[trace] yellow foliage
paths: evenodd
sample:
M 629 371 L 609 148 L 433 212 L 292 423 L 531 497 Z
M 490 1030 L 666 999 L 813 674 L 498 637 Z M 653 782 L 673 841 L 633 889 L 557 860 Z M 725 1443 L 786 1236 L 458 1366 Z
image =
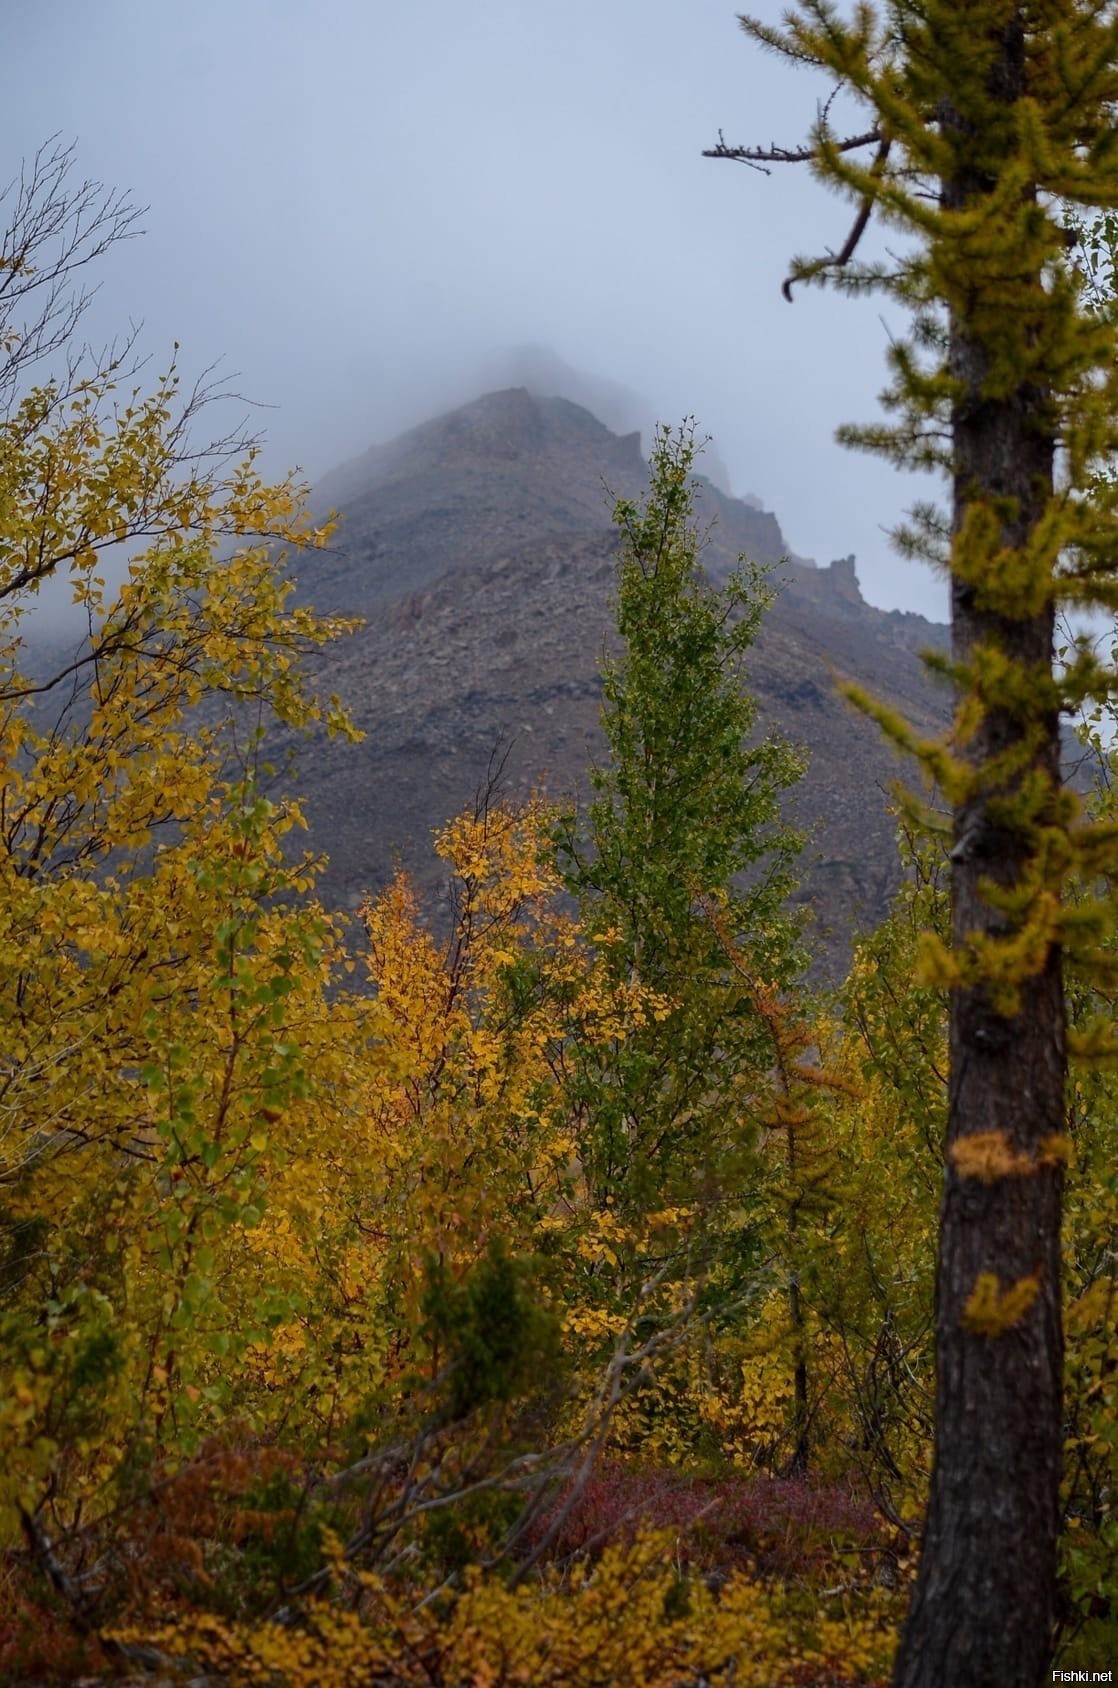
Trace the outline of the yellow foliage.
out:
M 949 1158 L 961 1177 L 973 1179 L 988 1185 L 1002 1178 L 1033 1175 L 1040 1167 L 1069 1164 L 1072 1152 L 1070 1140 L 1062 1134 L 1051 1134 L 1045 1138 L 1036 1157 L 1015 1149 L 1004 1131 L 996 1130 L 968 1134 L 957 1139 L 948 1150 Z
M 607 1548 L 597 1563 L 584 1562 L 566 1580 L 554 1574 L 513 1586 L 472 1566 L 465 1573 L 460 1591 L 416 1606 L 379 1578 L 368 1574 L 344 1575 L 361 1597 L 360 1609 L 318 1601 L 308 1611 L 306 1624 L 231 1624 L 203 1615 L 143 1636 L 143 1640 L 191 1657 L 207 1670 L 247 1685 L 281 1682 L 288 1688 L 351 1688 L 374 1679 L 394 1688 L 600 1688 L 677 1688 L 682 1681 L 699 1679 L 728 1688 L 780 1688 L 815 1678 L 846 1684 L 883 1682 L 896 1640 L 885 1611 L 871 1602 L 860 1614 L 805 1617 L 781 1594 L 735 1574 L 716 1597 L 699 1579 L 681 1583 L 672 1536 L 665 1532 L 645 1532 L 631 1546 Z
M 993 1338 L 999 1336 L 1019 1323 L 1026 1314 L 1039 1293 L 1040 1284 L 1037 1274 L 1027 1275 L 1003 1290 L 996 1273 L 984 1272 L 979 1274 L 963 1309 L 963 1325 L 970 1333 Z
M 97 1610 L 179 1610 L 219 1582 L 232 1610 L 261 1610 L 240 1550 L 250 1539 L 261 1554 L 301 1520 L 314 1554 L 320 1518 L 364 1521 L 331 1568 L 346 1602 L 315 1598 L 291 1625 L 225 1621 L 196 1610 L 163 1639 L 237 1681 L 405 1681 L 672 1684 L 689 1668 L 716 1680 L 777 1684 L 809 1669 L 862 1678 L 885 1670 L 892 1637 L 878 1615 L 805 1619 L 783 1594 L 737 1578 L 717 1597 L 680 1574 L 675 1541 L 656 1536 L 515 1585 L 471 1568 L 429 1600 L 427 1517 L 472 1484 L 518 1499 L 491 1477 L 510 1397 L 437 1396 L 446 1382 L 430 1292 L 436 1280 L 456 1312 L 488 1259 L 537 1266 L 548 1334 L 573 1380 L 516 1480 L 569 1429 L 573 1446 L 615 1430 L 675 1459 L 689 1451 L 671 1416 L 746 1461 L 771 1455 L 788 1412 L 790 1345 L 782 1298 L 763 1271 L 748 1337 L 684 1343 L 705 1277 L 704 1226 L 722 1224 L 723 1192 L 669 1183 L 622 1213 L 592 1190 L 584 1166 L 596 1105 L 573 1081 L 635 1032 L 668 1021 L 679 1005 L 607 965 L 616 931 L 588 940 L 564 908 L 543 804 L 476 809 L 446 826 L 437 843 L 456 890 L 450 931 L 441 934 L 403 875 L 363 909 L 365 978 L 352 990 L 342 925 L 311 901 L 315 864 L 292 848 L 301 810 L 257 788 L 258 719 L 351 734 L 342 710 L 305 689 L 301 658 L 348 627 L 295 606 L 274 543 L 319 546 L 294 480 L 265 485 L 252 454 L 198 455 L 173 369 L 148 395 L 115 396 L 115 365 L 64 388 L 48 383 L 16 396 L 0 421 L 0 1194 L 4 1290 L 0 1311 L 0 1547 L 20 1538 L 84 1623 L 66 1565 L 111 1567 Z M 803 1196 L 811 1174 L 804 1093 L 826 1087 L 807 1053 L 812 1040 L 762 980 L 747 992 L 782 1073 L 743 1081 L 717 1128 L 736 1147 L 750 1115 L 798 1160 L 787 1201 Z M 27 675 L 16 630 L 30 597 L 50 574 L 65 576 L 90 630 L 74 671 Z M 408 1474 L 389 1534 L 407 1575 L 395 1581 L 358 1570 L 382 1489 L 395 1482 L 394 1459 Z M 111 589 L 98 558 L 124 544 L 126 578 Z M 727 1229 L 746 1238 L 754 1219 L 736 1191 Z M 461 1532 L 475 1558 L 489 1525 L 465 1522 Z M 780 1231 L 788 1210 L 767 1192 Z
M 550 813 L 540 804 L 516 812 L 497 808 L 459 818 L 439 837 L 438 848 L 456 876 L 456 926 L 449 942 L 441 947 L 423 926 L 414 892 L 402 876 L 361 912 L 369 940 L 369 971 L 376 986 L 379 1078 L 370 1094 L 370 1127 L 385 1163 L 392 1235 L 417 1273 L 424 1254 L 466 1263 L 481 1256 L 491 1235 L 513 1229 L 527 1248 L 539 1228 L 554 1232 L 557 1217 L 577 1203 L 577 1156 L 562 1089 L 566 1042 L 573 1032 L 591 1039 L 624 1037 L 626 1027 L 656 1012 L 659 999 L 636 984 L 620 992 L 610 987 L 603 966 L 588 955 L 570 918 L 557 912 L 559 881 L 543 850 Z M 610 1248 L 608 1217 L 598 1214 L 596 1243 L 588 1236 L 580 1246 L 587 1257 Z
M 1004 1177 L 1029 1175 L 1036 1170 L 1036 1164 L 1031 1156 L 1015 1150 L 1003 1130 L 967 1134 L 951 1144 L 949 1151 L 949 1157 L 961 1177 L 974 1179 L 985 1184 L 991 1184 Z
M 147 394 L 115 397 L 120 361 L 13 397 L 0 424 L 0 1010 L 0 1221 L 7 1266 L 0 1348 L 12 1395 L 0 1415 L 0 1530 L 9 1538 L 21 1506 L 33 1513 L 51 1492 L 58 1523 L 104 1505 L 120 1465 L 161 1441 L 186 1449 L 229 1407 L 235 1354 L 279 1316 L 248 1264 L 272 1164 L 311 1125 L 310 1027 L 323 1021 L 325 984 L 338 959 L 335 927 L 312 904 L 285 908 L 311 884 L 309 861 L 288 853 L 289 834 L 303 823 L 297 803 L 266 801 L 252 783 L 256 753 L 247 704 L 296 729 L 317 720 L 330 732 L 351 730 L 336 703 L 314 698 L 299 675 L 302 655 L 347 629 L 290 604 L 292 587 L 270 542 L 320 546 L 329 531 L 310 527 L 297 481 L 263 482 L 254 451 L 207 453 L 188 440 L 199 399 L 180 398 L 174 368 Z M 66 575 L 89 628 L 86 643 L 54 672 L 25 674 L 18 627 L 40 581 Z M 97 569 L 101 550 L 128 543 L 127 578 L 114 589 Z M 220 554 L 230 534 L 243 541 L 232 555 Z

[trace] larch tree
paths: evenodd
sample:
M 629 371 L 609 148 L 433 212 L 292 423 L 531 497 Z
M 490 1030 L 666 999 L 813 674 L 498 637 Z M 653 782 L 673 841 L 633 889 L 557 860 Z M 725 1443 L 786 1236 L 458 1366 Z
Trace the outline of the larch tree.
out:
M 1118 677 L 1082 640 L 1057 660 L 1056 615 L 1118 606 L 1118 487 L 1098 472 L 1118 444 L 1116 312 L 1086 307 L 1069 234 L 1069 212 L 1118 206 L 1118 17 L 1097 0 L 894 0 L 841 12 L 830 0 L 797 0 L 778 27 L 741 19 L 754 42 L 832 76 L 841 98 L 824 106 L 806 145 L 791 148 L 718 145 L 710 154 L 759 166 L 801 160 L 858 206 L 849 238 L 838 254 L 796 261 L 784 286 L 829 281 L 852 292 L 881 291 L 911 312 L 911 330 L 889 347 L 888 423 L 842 430 L 846 443 L 888 454 L 899 466 L 944 471 L 951 486 L 950 512 L 919 506 L 901 547 L 947 566 L 951 584 L 952 653 L 944 665 L 957 697 L 954 724 L 945 743 L 921 743 L 898 717 L 862 698 L 892 735 L 917 755 L 953 808 L 951 943 L 924 938 L 923 977 L 950 989 L 950 1084 L 937 1287 L 936 1449 L 920 1567 L 894 1678 L 904 1688 L 981 1688 L 1046 1681 L 1053 1631 L 1062 1440 L 1060 1262 L 1062 1168 L 1068 1151 L 1065 1090 L 1068 1052 L 1096 1059 L 1116 1050 L 1108 1025 L 1067 1037 L 1063 966 L 1070 955 L 1100 976 L 1114 973 L 1103 939 L 1114 923 L 1115 825 L 1087 819 L 1060 776 L 1060 716 L 1114 690 Z M 874 217 L 902 232 L 901 248 L 878 260 L 860 258 L 860 238 Z M 1092 902 L 1071 904 L 1062 893 L 1071 875 L 1101 888 Z M 833 116 L 847 102 L 869 109 L 842 132 Z

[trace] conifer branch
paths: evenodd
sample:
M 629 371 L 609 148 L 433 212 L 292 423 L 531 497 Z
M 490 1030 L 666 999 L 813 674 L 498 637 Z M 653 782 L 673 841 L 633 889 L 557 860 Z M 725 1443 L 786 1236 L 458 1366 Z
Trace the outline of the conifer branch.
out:
M 820 150 L 817 145 L 789 148 L 776 146 L 760 147 L 729 146 L 725 141 L 723 130 L 718 130 L 718 146 L 702 151 L 702 157 L 726 160 L 748 164 L 766 174 L 772 173 L 764 167 L 772 163 L 793 163 L 812 162 L 820 156 Z M 882 142 L 881 131 L 876 128 L 831 144 L 831 150 L 844 153 Z
M 795 267 L 782 283 L 782 295 L 788 302 L 792 302 L 792 287 L 796 281 L 810 279 L 828 269 L 844 269 L 854 256 L 868 226 L 876 199 L 876 192 L 871 189 L 863 198 L 847 239 L 839 253 Z M 879 178 L 888 159 L 891 143 L 888 138 L 879 138 L 878 149 L 870 170 L 871 179 Z M 850 143 L 838 145 L 838 151 L 850 150 Z M 866 144 L 866 138 L 862 138 L 858 144 Z
M 800 163 L 817 161 L 825 149 L 818 142 L 800 147 L 733 147 L 726 144 L 723 132 L 719 129 L 717 146 L 703 151 L 704 157 L 744 163 L 767 175 L 772 173 L 766 166 L 776 163 Z M 798 265 L 782 283 L 782 293 L 787 302 L 792 302 L 792 287 L 796 281 L 809 279 L 826 270 L 845 268 L 854 256 L 868 225 L 877 196 L 875 188 L 871 188 L 862 199 L 848 238 L 839 253 Z M 880 178 L 889 156 L 891 141 L 882 134 L 879 126 L 865 132 L 837 141 L 828 141 L 825 150 L 832 154 L 845 154 L 876 143 L 877 151 L 869 172 L 871 182 Z

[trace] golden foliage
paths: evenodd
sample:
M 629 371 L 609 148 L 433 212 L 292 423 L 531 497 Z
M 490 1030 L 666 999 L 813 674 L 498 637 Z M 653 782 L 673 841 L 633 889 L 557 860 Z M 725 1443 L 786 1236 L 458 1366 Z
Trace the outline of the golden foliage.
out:
M 1029 1274 L 1003 1289 L 996 1273 L 984 1272 L 979 1274 L 964 1306 L 963 1315 L 964 1327 L 972 1334 L 996 1338 L 1015 1326 L 1023 1319 L 1039 1293 L 1040 1285 L 1038 1274 Z
M 596 1563 L 583 1562 L 567 1580 L 551 1573 L 538 1584 L 511 1586 L 473 1566 L 466 1572 L 461 1592 L 416 1606 L 371 1574 L 339 1573 L 359 1599 L 361 1609 L 317 1602 L 302 1625 L 233 1625 L 201 1616 L 143 1637 L 175 1655 L 187 1654 L 204 1668 L 244 1684 L 281 1682 L 293 1688 L 352 1688 L 374 1679 L 391 1688 L 598 1688 L 672 1688 L 689 1679 L 742 1688 L 779 1688 L 816 1679 L 842 1684 L 884 1682 L 896 1637 L 879 1602 L 858 1614 L 802 1616 L 782 1594 L 737 1575 L 715 1596 L 700 1580 L 681 1582 L 671 1534 L 646 1531 L 629 1546 L 608 1548 Z
M 961 1177 L 976 1180 L 984 1184 L 991 1184 L 1005 1177 L 1029 1175 L 1036 1170 L 1037 1163 L 1032 1156 L 1016 1151 L 1004 1131 L 995 1130 L 968 1134 L 952 1142 L 948 1152 L 949 1158 Z

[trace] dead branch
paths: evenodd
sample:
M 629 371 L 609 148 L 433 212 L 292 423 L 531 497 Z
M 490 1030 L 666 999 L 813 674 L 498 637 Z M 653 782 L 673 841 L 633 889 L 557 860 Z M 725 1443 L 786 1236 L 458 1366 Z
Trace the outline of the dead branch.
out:
M 719 129 L 717 146 L 703 151 L 702 156 L 747 164 L 767 175 L 771 173 L 767 165 L 811 162 L 819 158 L 822 149 L 818 144 L 789 148 L 772 144 L 767 147 L 729 146 L 725 141 L 723 132 Z M 876 198 L 875 186 L 863 198 L 849 235 L 840 252 L 805 264 L 786 277 L 782 285 L 782 293 L 787 302 L 792 302 L 792 287 L 796 281 L 803 280 L 829 269 L 842 269 L 853 257 L 868 225 Z M 882 135 L 880 128 L 876 127 L 864 133 L 829 143 L 830 151 L 848 153 L 875 144 L 878 149 L 870 169 L 871 178 L 878 178 L 883 170 L 890 151 L 890 140 Z
M 96 288 L 79 285 L 80 273 L 114 246 L 139 234 L 144 209 L 133 204 L 125 193 L 109 190 L 94 180 L 74 181 L 75 147 L 53 136 L 0 192 L 0 204 L 9 203 L 8 223 L 0 236 L 0 351 L 0 407 L 9 408 L 24 373 L 68 346 Z
M 840 269 L 846 266 L 853 257 L 868 225 L 876 198 L 876 186 L 864 196 L 847 239 L 839 253 L 812 262 L 786 278 L 782 285 L 782 294 L 788 302 L 792 302 L 792 286 L 795 281 L 804 279 L 828 269 Z M 880 177 L 888 158 L 891 142 L 887 138 L 881 139 L 870 172 L 875 181 Z
M 34 1561 L 69 1607 L 74 1626 L 81 1633 L 88 1633 L 90 1626 L 84 1593 L 71 1578 L 57 1556 L 50 1538 L 35 1515 L 20 1504 L 19 1511 L 20 1523 Z
M 767 147 L 730 146 L 726 143 L 723 131 L 719 130 L 717 147 L 703 150 L 702 156 L 747 164 L 767 174 L 772 173 L 764 167 L 769 164 L 799 163 L 810 162 L 819 156 L 820 148 L 816 145 L 793 148 L 781 147 L 774 143 Z M 832 149 L 843 154 L 873 144 L 882 144 L 881 130 L 876 127 L 867 132 L 832 143 Z

